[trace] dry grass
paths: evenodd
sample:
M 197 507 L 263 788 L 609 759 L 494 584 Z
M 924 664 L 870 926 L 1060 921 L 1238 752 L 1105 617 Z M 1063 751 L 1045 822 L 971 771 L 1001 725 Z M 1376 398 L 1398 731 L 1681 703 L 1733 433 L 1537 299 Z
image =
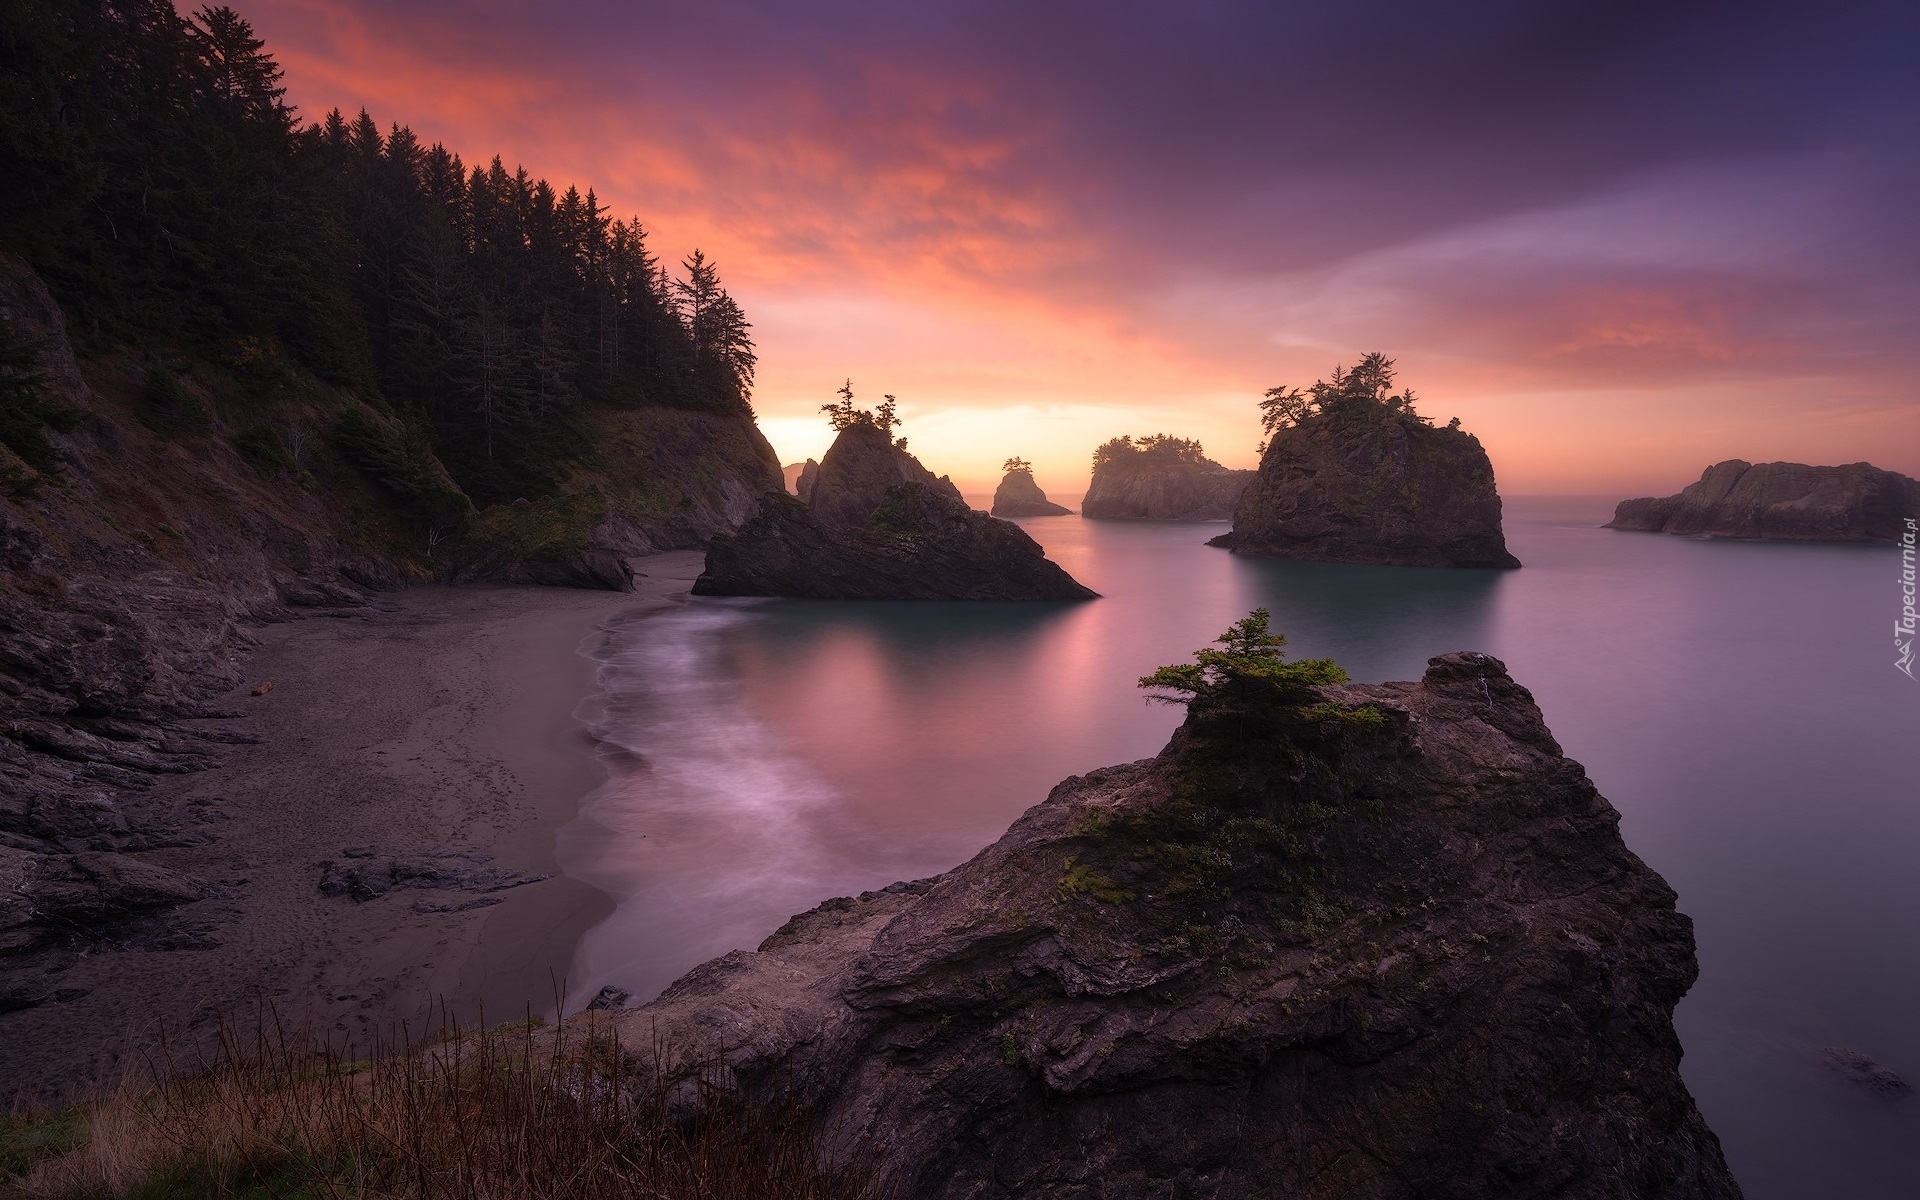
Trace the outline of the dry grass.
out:
M 536 1020 L 479 1032 L 454 1028 L 428 1046 L 407 1045 L 404 1038 L 365 1059 L 350 1059 L 330 1045 L 285 1035 L 269 1017 L 247 1036 L 226 1025 L 213 1060 L 182 1069 L 162 1054 L 151 1064 L 150 1078 L 78 1108 L 0 1121 L 0 1194 L 49 1200 L 167 1200 L 204 1197 L 255 1200 L 600 1200 L 879 1200 L 881 1190 L 857 1171 L 828 1169 L 808 1121 L 788 1104 L 750 1102 L 701 1080 L 670 1086 L 657 1069 L 638 1079 L 612 1034 L 590 1025 L 544 1030 Z M 664 1061 L 658 1045 L 648 1061 Z

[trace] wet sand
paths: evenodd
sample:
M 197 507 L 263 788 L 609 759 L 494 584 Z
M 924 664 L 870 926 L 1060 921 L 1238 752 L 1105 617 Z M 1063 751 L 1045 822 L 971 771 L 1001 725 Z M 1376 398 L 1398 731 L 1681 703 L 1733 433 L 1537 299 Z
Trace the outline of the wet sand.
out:
M 612 907 L 600 891 L 558 873 L 554 833 L 606 777 L 591 738 L 573 713 L 595 693 L 594 663 L 577 650 L 608 616 L 674 603 L 701 568 L 697 551 L 635 559 L 639 589 L 630 594 L 527 587 L 424 587 L 262 628 L 243 686 L 211 707 L 244 715 L 200 723 L 261 739 L 227 748 L 221 768 L 161 781 L 167 800 L 212 814 L 205 845 L 154 850 L 139 857 L 189 872 L 212 885 L 212 893 L 112 947 L 72 957 L 56 986 L 85 995 L 11 1015 L 0 1063 L 8 1090 L 47 1095 L 112 1080 L 154 1047 L 162 1029 L 177 1054 L 204 1043 L 224 1013 L 249 1018 L 266 1001 L 285 1023 L 355 1040 L 428 1025 L 439 1001 L 465 1020 L 551 1015 L 579 937 Z M 359 848 L 400 856 L 450 849 L 492 855 L 486 866 L 552 878 L 494 892 L 398 889 L 364 902 L 321 893 L 322 864 Z M 457 906 L 487 901 L 465 911 L 416 911 L 419 905 Z M 273 689 L 257 699 L 249 690 L 268 679 Z

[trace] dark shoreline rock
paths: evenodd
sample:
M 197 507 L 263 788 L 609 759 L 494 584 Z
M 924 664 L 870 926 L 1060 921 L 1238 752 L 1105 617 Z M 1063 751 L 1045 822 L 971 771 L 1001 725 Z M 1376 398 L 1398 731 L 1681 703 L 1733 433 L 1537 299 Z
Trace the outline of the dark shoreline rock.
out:
M 1296 704 L 1200 701 L 1159 757 L 1067 779 L 975 859 L 937 878 L 828 901 L 790 921 L 752 952 L 736 951 L 693 970 L 652 1003 L 612 1019 L 635 1059 L 668 1046 L 668 1079 L 710 1078 L 813 1111 L 835 1155 L 862 1155 L 913 1200 L 1202 1196 L 1352 1200 L 1492 1196 L 1731 1199 L 1740 1193 L 1681 1078 L 1672 1011 L 1697 976 L 1691 927 L 1667 885 L 1621 843 L 1617 813 L 1554 741 L 1530 695 L 1484 654 L 1436 657 L 1421 682 L 1328 687 Z M 1374 726 L 1327 717 L 1363 706 L 1381 714 Z
M 843 430 L 822 460 L 808 501 L 770 491 L 763 499 L 758 513 L 735 534 L 716 536 L 709 546 L 705 569 L 692 588 L 696 595 L 878 600 L 1057 601 L 1092 599 L 1097 595 L 1068 576 L 1020 527 L 968 508 L 950 479 L 935 476 L 874 425 L 858 424 Z
M 1312 561 L 1406 566 L 1511 569 L 1522 565 L 1505 547 L 1501 506 L 1490 459 L 1476 437 L 1455 427 L 1436 427 L 1415 416 L 1377 408 L 1351 414 L 1322 414 L 1276 432 L 1263 455 L 1257 478 L 1240 496 L 1232 531 L 1209 542 L 1238 554 Z
M 996 490 L 990 510 L 991 515 L 1002 518 L 1071 515 L 1073 510 L 1049 501 L 1035 480 L 1030 468 L 1007 471 Z
M 1852 542 L 1894 542 L 1900 539 L 1906 517 L 1920 515 L 1920 482 L 1899 473 L 1882 470 L 1864 462 L 1832 467 L 1780 462 L 1754 464 L 1735 459 L 1708 466 L 1699 480 L 1672 496 L 1622 500 L 1605 528 L 1739 539 Z

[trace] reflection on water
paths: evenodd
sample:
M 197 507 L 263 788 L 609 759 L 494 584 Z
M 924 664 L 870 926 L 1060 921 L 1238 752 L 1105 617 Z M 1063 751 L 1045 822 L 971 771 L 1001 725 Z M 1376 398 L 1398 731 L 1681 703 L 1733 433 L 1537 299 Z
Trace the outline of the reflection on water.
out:
M 1179 712 L 1144 702 L 1133 682 L 1157 665 L 1182 659 L 1255 605 L 1268 606 L 1296 655 L 1335 656 L 1359 679 L 1417 678 L 1428 656 L 1463 648 L 1497 654 L 1538 697 L 1557 736 L 1621 810 L 1628 843 L 1673 883 L 1697 924 L 1703 977 L 1679 1012 L 1687 1077 L 1751 1198 L 1920 1196 L 1920 1100 L 1889 1103 L 1855 1093 L 1818 1063 L 1820 1046 L 1853 1046 L 1919 1082 L 1920 876 L 1909 862 L 1920 832 L 1910 760 L 1920 689 L 1890 667 L 1892 556 L 1882 548 L 1705 542 L 1602 530 L 1607 504 L 1581 499 L 1510 503 L 1508 539 L 1526 567 L 1516 572 L 1402 569 L 1242 560 L 1203 545 L 1223 524 L 1090 522 L 1071 516 L 1021 522 L 1060 563 L 1107 598 L 1073 606 L 700 602 L 608 632 L 599 650 L 605 694 L 590 721 L 615 755 L 615 776 L 566 835 L 563 863 L 619 900 L 618 912 L 586 938 L 574 972 L 582 996 L 611 981 L 648 996 L 693 964 L 759 938 L 819 899 L 938 872 L 973 854 L 1064 776 L 1157 752 Z

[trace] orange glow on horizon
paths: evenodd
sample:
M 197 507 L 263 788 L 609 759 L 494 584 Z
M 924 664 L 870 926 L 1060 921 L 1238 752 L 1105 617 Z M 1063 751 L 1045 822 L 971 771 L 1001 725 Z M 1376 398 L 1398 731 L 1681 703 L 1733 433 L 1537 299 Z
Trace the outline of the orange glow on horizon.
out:
M 1049 156 L 1051 131 L 1042 115 L 1014 124 L 981 120 L 955 136 L 950 113 L 994 110 L 991 87 L 936 63 L 860 64 L 845 84 L 859 104 L 771 72 L 751 107 L 714 113 L 642 78 L 614 85 L 540 61 L 538 48 L 507 44 L 476 23 L 308 0 L 267 0 L 247 12 L 286 68 L 290 99 L 310 121 L 335 107 L 402 124 L 482 165 L 495 154 L 559 185 L 591 186 L 616 215 L 638 214 L 665 262 L 703 248 L 753 321 L 762 365 L 754 405 L 783 462 L 819 456 L 830 436 L 816 409 L 850 376 L 862 400 L 899 395 L 913 452 L 970 491 L 991 490 L 1007 455 L 1032 459 L 1043 487 L 1066 494 L 1084 489 L 1092 447 L 1118 433 L 1168 432 L 1198 438 L 1225 465 L 1251 467 L 1260 433 L 1253 403 L 1267 386 L 1306 383 L 1367 350 L 1385 349 L 1437 420 L 1457 415 L 1490 449 L 1503 490 L 1514 493 L 1671 493 L 1719 458 L 1860 461 L 1920 475 L 1920 425 L 1894 363 L 1876 378 L 1823 361 L 1818 341 L 1768 324 L 1764 312 L 1796 312 L 1791 285 L 1759 297 L 1679 274 L 1668 288 L 1560 275 L 1533 242 L 1479 233 L 1412 243 L 1315 271 L 1224 273 L 1197 266 L 1181 279 L 1141 262 L 1089 217 L 1060 179 L 1029 167 Z M 1488 258 L 1519 263 L 1532 274 L 1488 279 L 1473 273 Z

